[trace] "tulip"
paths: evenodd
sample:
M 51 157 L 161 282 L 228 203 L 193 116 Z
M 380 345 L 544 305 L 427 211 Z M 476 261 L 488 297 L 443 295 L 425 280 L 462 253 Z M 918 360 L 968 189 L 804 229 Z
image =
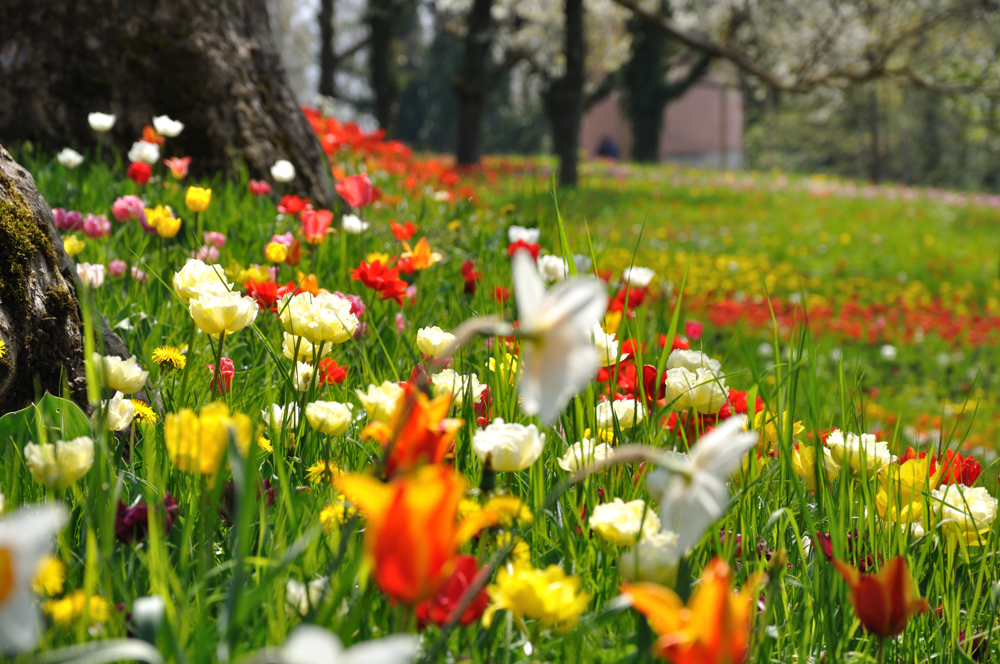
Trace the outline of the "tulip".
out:
M 144 502 L 138 502 L 129 507 L 119 498 L 115 521 L 115 537 L 122 543 L 131 544 L 145 540 L 148 536 L 149 524 L 149 506 Z M 164 493 L 163 506 L 161 515 L 164 533 L 169 533 L 180 512 L 178 500 L 168 491 Z
M 272 165 L 270 172 L 275 181 L 282 183 L 287 183 L 293 181 L 296 173 L 294 167 L 288 160 L 279 160 Z
M 187 176 L 192 157 L 186 157 L 180 158 L 176 157 L 171 157 L 162 161 L 170 170 L 173 177 L 178 180 L 184 179 Z
M 185 204 L 188 209 L 193 212 L 198 213 L 204 212 L 208 207 L 211 200 L 212 190 L 198 187 L 191 186 L 187 189 L 185 197 Z
M 406 383 L 402 388 L 388 422 L 373 421 L 363 430 L 363 436 L 375 439 L 386 449 L 383 472 L 390 477 L 407 472 L 423 464 L 437 464 L 443 460 L 462 424 L 462 420 L 446 418 L 451 401 L 446 395 L 431 400 L 411 383 Z
M 75 235 L 69 235 L 63 239 L 63 246 L 64 250 L 69 257 L 74 257 L 81 253 L 87 245 Z
M 898 556 L 887 563 L 879 573 L 872 575 L 861 575 L 857 569 L 837 559 L 833 560 L 834 565 L 851 589 L 851 602 L 857 617 L 868 632 L 880 638 L 893 637 L 903 632 L 909 619 L 927 611 L 929 606 L 924 598 L 917 597 L 905 558 Z
M 255 180 L 251 179 L 248 184 L 248 187 L 251 194 L 257 197 L 268 194 L 271 190 L 271 185 L 265 181 Z
M 313 429 L 325 435 L 332 436 L 339 436 L 346 432 L 352 420 L 352 412 L 354 405 L 327 401 L 315 401 L 307 405 L 305 410 L 307 420 Z
M 125 359 L 113 356 L 103 356 L 95 352 L 91 358 L 103 386 L 127 394 L 132 394 L 140 390 L 145 385 L 149 372 L 142 370 L 135 356 Z
M 93 130 L 99 133 L 104 133 L 110 131 L 113 127 L 117 117 L 113 114 L 107 114 L 99 112 L 93 112 L 88 114 L 88 123 Z
M 369 421 L 389 422 L 393 415 L 404 389 L 396 383 L 385 380 L 380 386 L 369 385 L 366 393 L 357 388 L 355 392 L 366 411 Z
M 118 197 L 112 205 L 112 213 L 117 222 L 124 222 L 140 218 L 144 213 L 145 206 L 142 200 L 138 196 L 130 195 Z
M 230 291 L 223 293 L 213 293 L 205 292 L 189 302 L 190 315 L 199 329 L 217 339 L 222 335 L 231 335 L 241 330 L 252 323 L 255 319 L 259 309 L 255 300 L 239 293 Z
M 498 417 L 484 429 L 475 433 L 472 440 L 473 451 L 484 464 L 488 461 L 494 470 L 504 472 L 516 472 L 529 467 L 538 459 L 544 449 L 545 435 L 540 433 L 534 424 L 526 426 L 514 423 L 506 423 Z
M 608 543 L 617 546 L 633 546 L 641 539 L 654 535 L 659 532 L 661 524 L 658 517 L 651 509 L 647 509 L 644 500 L 636 500 L 626 503 L 619 498 L 614 498 L 612 502 L 599 504 L 594 509 L 588 523 L 589 527 Z
M 468 626 L 481 617 L 489 602 L 489 596 L 483 587 L 477 592 L 460 615 L 454 615 L 459 609 L 465 594 L 477 579 L 480 573 L 475 556 L 467 555 L 459 555 L 454 558 L 454 570 L 437 593 L 431 599 L 418 603 L 415 607 L 415 613 L 420 623 L 433 624 L 443 627 L 456 617 L 459 625 Z
M 757 580 L 750 580 L 738 594 L 731 593 L 733 574 L 728 564 L 720 558 L 716 558 L 707 565 L 686 606 L 672 590 L 652 583 L 623 584 L 622 594 L 630 598 L 632 607 L 644 615 L 652 629 L 659 637 L 653 647 L 654 655 L 677 664 L 741 664 L 747 658 L 752 619 L 755 609 Z
M 116 392 L 113 398 L 109 401 L 102 401 L 102 408 L 107 414 L 105 425 L 108 431 L 120 431 L 126 429 L 132 422 L 135 415 L 135 409 L 131 401 L 125 398 L 121 392 Z
M 225 274 L 221 268 L 207 265 L 203 261 L 195 259 L 188 261 L 180 271 L 176 272 L 172 280 L 174 291 L 185 304 L 198 297 L 203 293 L 220 294 L 231 291 L 233 287 L 225 278 Z
M 282 297 L 278 304 L 279 317 L 286 331 L 296 336 L 301 336 L 315 345 L 330 343 L 339 344 L 350 340 L 359 325 L 358 320 L 351 311 L 350 301 L 330 293 L 323 292 L 317 295 L 309 293 L 288 294 Z
M 492 602 L 483 616 L 483 625 L 489 628 L 497 611 L 506 609 L 522 626 L 524 617 L 554 626 L 558 631 L 568 631 L 577 625 L 579 617 L 587 608 L 592 595 L 579 591 L 580 578 L 566 574 L 562 568 L 552 565 L 544 569 L 536 569 L 521 562 L 502 568 L 496 578 L 496 582 L 486 589 Z
M 432 252 L 426 238 L 421 238 L 412 249 L 406 242 L 402 243 L 405 250 L 400 256 L 401 262 L 405 262 L 414 270 L 420 271 L 428 268 L 444 258 L 440 253 Z
M 87 214 L 83 224 L 83 231 L 86 236 L 93 239 L 98 239 L 110 235 L 111 231 L 111 223 L 104 214 L 99 215 Z
M 411 222 L 407 222 L 401 225 L 394 221 L 390 221 L 390 227 L 393 234 L 396 239 L 403 241 L 410 239 L 414 234 L 418 228 Z
M 655 275 L 655 271 L 649 268 L 637 266 L 631 266 L 624 269 L 622 275 L 622 279 L 629 288 L 633 288 L 640 289 L 648 287 Z
M 623 578 L 633 582 L 649 582 L 669 587 L 676 583 L 679 564 L 684 552 L 677 550 L 677 535 L 669 530 L 643 536 L 636 545 L 621 555 L 618 562 L 618 570 Z
M 92 438 L 84 436 L 72 440 L 40 445 L 30 443 L 24 447 L 24 459 L 35 481 L 48 487 L 62 489 L 70 486 L 86 474 L 94 463 L 94 442 Z
M 151 166 L 159 161 L 160 157 L 160 151 L 159 147 L 156 143 L 145 141 L 134 142 L 128 153 L 128 157 L 130 162 L 147 164 Z
M 343 215 L 342 223 L 342 227 L 345 233 L 360 235 L 370 227 L 369 223 L 365 222 L 357 216 L 352 214 Z
M 208 364 L 206 368 L 208 369 L 212 376 L 211 389 L 214 393 L 224 394 L 230 391 L 233 378 L 235 374 L 235 366 L 231 359 L 223 357 L 220 361 L 220 367 L 219 377 L 215 377 L 215 364 Z
M 376 662 L 380 664 L 411 664 L 418 652 L 418 637 L 410 634 L 398 634 L 359 643 L 345 649 L 337 636 L 324 628 L 308 624 L 300 624 L 291 634 L 280 650 L 278 660 L 284 664 L 366 664 Z
M 297 403 L 291 403 L 284 406 L 276 404 L 272 404 L 269 409 L 265 409 L 261 411 L 262 418 L 267 425 L 279 430 L 283 427 L 293 429 L 298 426 L 299 420 L 299 407 Z
M 125 262 L 118 259 L 113 259 L 108 266 L 108 275 L 116 277 L 124 275 L 127 269 L 127 265 Z
M 312 245 L 318 245 L 323 241 L 333 220 L 333 213 L 327 210 L 310 210 L 303 211 L 301 223 L 302 232 L 307 242 Z
M 288 255 L 288 249 L 284 244 L 272 242 L 265 247 L 264 252 L 265 257 L 269 262 L 278 263 L 284 263 Z
M 64 148 L 57 156 L 58 163 L 68 169 L 74 169 L 80 165 L 84 161 L 84 157 L 81 154 L 70 148 Z
M 456 407 L 461 407 L 467 394 L 470 395 L 474 404 L 480 404 L 487 386 L 482 385 L 475 374 L 461 375 L 451 369 L 446 369 L 430 377 L 431 387 L 435 396 L 441 396 L 448 395 Z
M 373 201 L 373 188 L 367 174 L 362 172 L 362 174 L 349 176 L 344 178 L 334 186 L 337 192 L 346 202 L 350 206 L 356 208 L 362 208 L 368 206 Z
M 364 514 L 366 520 L 365 537 L 366 554 L 372 561 L 376 584 L 392 599 L 411 605 L 434 596 L 454 570 L 454 559 L 460 546 L 483 527 L 495 522 L 494 513 L 484 510 L 460 522 L 458 515 L 459 504 L 466 490 L 465 482 L 450 469 L 436 465 L 422 467 L 415 473 L 399 477 L 386 485 L 367 475 L 344 474 L 334 480 L 338 490 Z
M 224 248 L 227 239 L 225 235 L 216 231 L 204 231 L 203 234 L 204 241 L 206 245 L 219 249 Z
M 103 285 L 105 278 L 105 267 L 99 264 L 81 263 L 77 265 L 77 273 L 81 283 L 89 288 L 96 289 Z
M 253 426 L 248 417 L 238 413 L 230 416 L 229 408 L 223 402 L 213 402 L 203 407 L 198 415 L 188 408 L 166 416 L 164 422 L 164 439 L 169 459 L 180 471 L 215 476 L 226 454 L 230 434 L 238 444 L 248 448 Z
M 138 184 L 143 185 L 148 182 L 152 174 L 152 167 L 150 164 L 142 162 L 132 162 L 127 171 L 127 176 Z
M 156 131 L 163 136 L 172 138 L 177 136 L 184 130 L 184 124 L 178 121 L 172 119 L 165 115 L 160 116 L 154 116 L 153 121 L 153 125 Z

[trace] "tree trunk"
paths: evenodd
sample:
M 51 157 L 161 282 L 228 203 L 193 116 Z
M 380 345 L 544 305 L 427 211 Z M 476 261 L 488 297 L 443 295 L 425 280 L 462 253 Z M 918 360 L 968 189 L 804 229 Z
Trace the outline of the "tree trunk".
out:
M 0 145 L 0 254 L 4 259 L 0 264 L 0 341 L 4 342 L 0 356 L 0 414 L 23 408 L 46 391 L 61 397 L 65 392 L 84 409 L 88 410 L 83 344 L 84 334 L 75 280 L 76 268 L 65 252 L 54 225 L 51 210 L 39 193 L 30 174 L 17 164 L 6 150 Z M 104 354 L 126 358 L 130 355 L 119 337 L 111 331 L 102 317 L 96 316 L 101 325 L 97 344 L 103 342 Z M 150 403 L 159 403 L 147 394 L 141 395 Z
M 32 140 L 57 148 L 69 145 L 84 149 L 96 145 L 98 137 L 88 126 L 87 113 L 94 111 L 112 112 L 119 117 L 110 135 L 119 150 L 125 152 L 155 115 L 167 115 L 186 124 L 184 131 L 166 144 L 168 154 L 192 156 L 194 172 L 234 171 L 242 158 L 253 177 L 270 179 L 269 170 L 274 161 L 286 158 L 296 166 L 297 176 L 292 188 L 308 195 L 322 205 L 332 204 L 324 158 L 317 140 L 288 87 L 278 53 L 271 34 L 265 0 L 160 0 L 154 4 L 99 0 L 7 0 L 0 4 L 0 141 Z
M 578 179 L 578 159 L 579 135 L 582 117 L 583 89 L 585 80 L 584 63 L 585 53 L 583 0 L 564 0 L 565 29 L 564 53 L 566 71 L 561 78 L 553 82 L 546 96 L 546 107 L 552 125 L 554 150 L 559 159 L 559 182 L 561 186 L 576 186 Z
M 467 28 L 461 69 L 453 84 L 458 103 L 457 161 L 460 166 L 479 163 L 482 146 L 482 126 L 487 92 L 492 86 L 488 63 L 492 42 L 493 22 L 491 13 L 493 0 L 475 0 L 466 21 Z
M 397 78 L 396 51 L 396 35 L 402 12 L 401 3 L 396 0 L 370 0 L 366 18 L 370 28 L 370 56 L 371 86 L 375 96 L 375 116 L 380 126 L 387 135 L 391 137 L 398 108 L 399 86 Z
M 335 0 L 322 0 L 318 18 L 320 26 L 320 77 L 318 90 L 321 95 L 332 97 L 336 96 L 335 76 L 336 72 L 337 60 L 334 49 L 334 40 L 335 36 L 333 24 Z
M 870 132 L 871 166 L 870 177 L 874 183 L 879 183 L 882 178 L 882 160 L 880 147 L 879 126 L 880 121 L 877 91 L 874 82 L 870 87 L 870 119 L 869 124 Z

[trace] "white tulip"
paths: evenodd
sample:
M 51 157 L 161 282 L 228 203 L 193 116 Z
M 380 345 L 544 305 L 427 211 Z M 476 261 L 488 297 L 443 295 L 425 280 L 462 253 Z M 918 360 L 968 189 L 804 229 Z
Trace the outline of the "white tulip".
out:
M 708 369 L 703 368 L 698 370 L 695 379 L 695 386 L 691 392 L 692 406 L 698 412 L 704 414 L 714 414 L 726 403 L 728 396 L 728 389 L 723 379 L 715 375 Z
M 526 228 L 518 225 L 514 225 L 508 228 L 508 237 L 511 244 L 522 241 L 528 244 L 538 244 L 540 236 L 540 229 L 536 228 Z
M 643 404 L 635 399 L 623 399 L 612 401 L 605 401 L 598 404 L 596 410 L 597 427 L 602 430 L 614 430 L 614 419 L 618 419 L 619 428 L 623 430 L 632 428 L 644 419 L 645 411 Z
M 316 295 L 306 292 L 284 295 L 277 305 L 279 316 L 286 331 L 296 336 L 300 336 L 314 344 L 339 344 L 351 339 L 360 324 L 359 320 L 351 311 L 351 302 L 345 298 L 324 291 Z
M 172 138 L 177 136 L 184 130 L 184 124 L 178 121 L 172 119 L 165 115 L 160 116 L 154 116 L 153 121 L 154 130 L 165 137 Z
M 128 153 L 128 157 L 131 162 L 143 162 L 154 166 L 159 160 L 160 156 L 160 149 L 157 144 L 145 141 L 134 142 Z
M 418 639 L 416 635 L 408 634 L 398 634 L 357 644 L 345 650 L 337 636 L 323 628 L 315 625 L 301 624 L 294 630 L 280 651 L 279 660 L 283 664 L 407 664 L 413 661 L 418 652 Z
M 351 214 L 343 215 L 342 223 L 342 227 L 345 233 L 359 235 L 370 228 L 370 224 L 361 220 L 358 216 Z
M 418 329 L 416 340 L 416 344 L 419 350 L 427 355 L 434 357 L 438 357 L 455 339 L 454 335 L 435 326 Z
M 253 323 L 259 311 L 259 306 L 255 300 L 236 291 L 220 293 L 203 292 L 189 302 L 189 309 L 192 319 L 199 329 L 216 339 L 220 338 L 222 334 L 232 335 Z
M 27 444 L 24 449 L 25 461 L 35 481 L 51 488 L 67 488 L 89 472 L 94 460 L 94 441 L 91 437 L 83 436 L 69 441 L 58 441 L 53 444 L 38 445 L 33 443 Z
M 544 424 L 550 423 L 559 415 L 571 397 L 590 382 L 598 367 L 598 353 L 591 340 L 592 324 L 603 316 L 607 305 L 606 287 L 597 277 L 587 276 L 567 280 L 548 292 L 540 277 L 530 252 L 520 249 L 512 258 L 513 287 L 520 321 L 519 334 L 522 338 L 520 353 L 521 374 L 518 387 L 524 414 L 539 415 Z
M 308 610 L 317 608 L 327 593 L 329 585 L 329 578 L 322 577 L 310 581 L 308 585 L 293 579 L 286 580 L 286 601 L 290 613 L 294 611 L 305 617 L 310 611 Z
M 624 269 L 622 277 L 623 281 L 631 288 L 646 288 L 650 283 L 655 275 L 655 271 L 649 268 L 637 266 L 632 266 Z
M 667 369 L 680 368 L 684 368 L 693 373 L 697 373 L 699 369 L 704 368 L 710 370 L 713 375 L 721 375 L 721 363 L 717 360 L 713 359 L 709 357 L 701 351 L 675 349 L 670 354 L 668 358 L 667 365 Z
M 380 386 L 369 385 L 366 393 L 357 388 L 355 392 L 366 411 L 369 421 L 388 422 L 394 413 L 403 390 L 396 382 L 384 381 Z
M 69 517 L 68 510 L 59 502 L 20 508 L 0 519 L 0 550 L 7 553 L 4 574 L 4 596 L 0 604 L 0 652 L 9 655 L 34 649 L 38 642 L 38 627 L 42 622 L 37 607 L 37 597 L 32 588 L 40 560 L 50 553 L 54 538 L 67 522 Z
M 65 148 L 57 154 L 57 162 L 68 169 L 73 169 L 79 166 L 84 161 L 84 157 L 81 154 L 70 148 Z
M 287 332 L 283 332 L 283 342 L 282 347 L 283 355 L 288 359 L 296 359 L 300 361 L 310 361 L 314 360 L 313 355 L 317 347 L 305 338 L 292 335 Z M 327 344 L 323 346 L 322 355 L 328 354 L 332 348 L 332 344 Z M 299 353 L 295 358 L 296 348 Z
M 306 405 L 306 417 L 311 427 L 315 430 L 326 435 L 335 436 L 343 434 L 349 427 L 352 420 L 352 412 L 355 405 L 326 401 L 316 401 Z
M 619 498 L 614 498 L 613 502 L 600 504 L 594 507 L 588 522 L 589 527 L 606 541 L 615 546 L 634 546 L 639 539 L 657 533 L 661 528 L 660 520 L 654 512 L 647 508 L 644 500 L 636 500 L 626 503 Z
M 619 362 L 618 354 L 619 350 L 619 344 L 614 333 L 609 334 L 604 332 L 600 325 L 595 323 L 593 329 L 594 343 L 598 353 L 599 362 L 600 366 L 605 367 L 612 366 Z M 629 353 L 623 353 L 620 359 L 623 360 L 628 357 Z
M 95 352 L 92 356 L 92 361 L 101 381 L 102 386 L 127 394 L 133 394 L 143 388 L 148 377 L 148 371 L 143 370 L 134 355 L 126 360 L 113 356 L 103 356 Z
M 608 457 L 613 453 L 613 449 L 606 443 L 595 444 L 593 440 L 585 438 L 580 442 L 572 444 L 566 452 L 557 462 L 562 469 L 568 472 L 572 472 L 595 465 Z
M 93 130 L 100 133 L 104 133 L 110 131 L 113 127 L 117 117 L 113 114 L 108 114 L 97 112 L 92 113 L 88 114 L 88 123 Z
M 115 393 L 114 397 L 109 401 L 102 401 L 102 410 L 106 410 L 107 414 L 105 425 L 108 431 L 120 431 L 125 429 L 132 423 L 135 414 L 135 410 L 132 402 L 124 397 L 123 393 L 119 391 Z
M 272 165 L 270 172 L 274 180 L 280 183 L 288 183 L 295 179 L 296 172 L 294 166 L 288 160 L 279 160 Z
M 439 396 L 451 393 L 452 401 L 456 407 L 461 407 L 467 394 L 471 395 L 473 402 L 477 404 L 481 402 L 486 386 L 482 385 L 475 374 L 465 375 L 459 374 L 453 370 L 447 369 L 439 373 L 432 375 L 430 379 L 432 390 L 435 396 Z
M 284 406 L 273 404 L 267 409 L 261 411 L 262 418 L 268 426 L 272 426 L 276 429 L 281 429 L 283 426 L 288 429 L 293 429 L 298 426 L 299 420 L 299 405 L 296 403 L 291 403 Z
M 493 469 L 502 472 L 513 472 L 525 469 L 534 463 L 540 456 L 544 447 L 545 437 L 533 424 L 526 426 L 514 423 L 506 423 L 498 417 L 485 428 L 475 433 L 472 440 L 473 449 L 478 458 L 485 463 L 489 459 Z
M 300 392 L 307 392 L 312 380 L 314 371 L 311 364 L 296 361 L 296 365 L 292 381 L 295 389 Z
M 538 271 L 543 280 L 548 283 L 559 282 L 565 280 L 568 274 L 568 265 L 562 257 L 551 255 L 546 255 L 538 258 L 537 265 Z
M 209 265 L 200 260 L 194 259 L 189 259 L 180 271 L 176 272 L 173 277 L 173 287 L 178 296 L 187 304 L 202 293 L 220 294 L 234 290 L 234 286 L 226 280 L 222 267 Z
M 827 436 L 826 445 L 829 450 L 829 456 L 825 455 L 824 461 L 827 472 L 831 477 L 839 477 L 845 466 L 849 473 L 860 476 L 865 471 L 870 477 L 883 468 L 894 462 L 897 458 L 889 452 L 888 442 L 878 441 L 874 435 L 868 434 L 859 435 L 851 433 L 844 434 L 838 428 Z
M 673 587 L 676 581 L 678 568 L 683 552 L 679 550 L 677 533 L 668 531 L 645 536 L 633 547 L 621 555 L 617 566 L 622 577 L 632 582 L 648 582 L 655 583 L 668 587 Z
M 671 369 L 667 369 L 664 381 L 665 390 L 664 395 L 667 402 L 675 411 L 681 411 L 693 408 L 694 404 L 693 397 L 693 389 L 697 382 L 697 374 L 693 373 L 684 367 L 679 367 Z
M 87 287 L 94 289 L 99 288 L 104 284 L 106 273 L 105 266 L 101 264 L 79 263 L 77 266 L 77 274 L 82 284 Z

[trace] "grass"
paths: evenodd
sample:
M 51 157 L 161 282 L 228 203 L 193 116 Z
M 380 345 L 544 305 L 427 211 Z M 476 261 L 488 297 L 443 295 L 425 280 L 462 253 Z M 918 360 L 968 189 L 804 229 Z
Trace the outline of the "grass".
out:
M 273 454 L 254 447 L 249 461 L 232 449 L 215 479 L 182 472 L 166 457 L 163 415 L 213 402 L 206 365 L 216 362 L 213 342 L 201 332 L 191 337 L 192 318 L 170 287 L 171 277 L 197 246 L 183 201 L 186 184 L 167 179 L 141 187 L 125 179 L 123 168 L 96 167 L 68 173 L 46 155 L 20 154 L 51 206 L 107 214 L 116 196 L 137 192 L 151 204 L 170 204 L 187 222 L 176 240 L 145 235 L 135 222 L 114 223 L 110 238 L 88 241 L 78 261 L 107 264 L 117 258 L 150 273 L 148 283 L 113 276 L 81 301 L 88 316 L 101 311 L 148 371 L 165 409 L 155 425 L 137 424 L 122 438 L 96 430 L 97 452 L 92 471 L 67 490 L 47 489 L 32 480 L 20 450 L 39 432 L 25 423 L 6 428 L 0 482 L 8 508 L 47 499 L 64 501 L 73 512 L 55 552 L 67 566 L 64 594 L 79 589 L 123 606 L 97 627 L 84 614 L 66 626 L 46 624 L 41 651 L 141 634 L 170 662 L 240 661 L 264 647 L 280 645 L 299 622 L 322 624 L 348 645 L 417 627 L 411 610 L 378 590 L 365 557 L 360 518 L 323 533 L 319 513 L 339 497 L 329 484 L 309 482 L 305 471 L 331 453 L 345 472 L 372 470 L 381 448 L 360 434 L 365 422 L 354 389 L 407 378 L 421 359 L 413 341 L 419 328 L 435 325 L 447 330 L 474 316 L 515 317 L 514 307 L 493 301 L 494 287 L 510 287 L 507 226 L 538 226 L 544 252 L 587 255 L 615 281 L 630 263 L 657 271 L 648 300 L 617 324 L 618 339 L 646 342 L 645 363 L 664 365 L 656 340 L 694 319 L 705 323 L 705 333 L 691 345 L 720 360 L 729 387 L 761 396 L 768 412 L 783 413 L 774 458 L 747 464 L 732 484 L 730 507 L 681 565 L 676 589 L 683 598 L 709 560 L 719 555 L 734 567 L 737 587 L 758 571 L 770 573 L 755 620 L 747 661 L 969 661 L 973 635 L 988 638 L 973 659 L 996 658 L 997 538 L 991 527 L 982 546 L 957 546 L 942 522 L 919 538 L 879 514 L 876 478 L 829 478 L 819 469 L 819 489 L 812 493 L 792 466 L 794 444 L 822 450 L 820 431 L 876 432 L 899 455 L 909 445 L 940 455 L 947 448 L 974 452 L 985 468 L 978 483 L 996 495 L 997 358 L 991 344 L 930 327 L 914 339 L 922 315 L 966 325 L 968 312 L 998 312 L 996 209 L 923 200 L 818 198 L 793 187 L 771 192 L 763 175 L 752 188 L 694 171 L 591 165 L 579 190 L 558 193 L 558 212 L 545 176 L 510 173 L 474 179 L 480 201 L 451 203 L 401 188 L 399 178 L 372 172 L 387 201 L 364 211 L 373 228 L 365 237 L 331 235 L 295 268 L 280 266 L 279 284 L 312 272 L 324 289 L 362 296 L 365 332 L 330 355 L 349 370 L 345 382 L 296 393 L 286 380 L 290 364 L 281 354 L 281 325 L 268 310 L 224 343 L 237 371 L 225 402 L 274 443 Z M 619 549 L 590 531 L 585 515 L 612 498 L 651 500 L 637 465 L 616 466 L 568 488 L 557 462 L 568 446 L 597 428 L 595 410 L 604 384 L 590 383 L 546 434 L 545 451 L 528 470 L 497 475 L 495 484 L 525 501 L 534 518 L 503 529 L 528 543 L 532 566 L 561 565 L 593 596 L 577 625 L 565 632 L 528 619 L 524 631 L 505 613 L 488 628 L 476 622 L 447 633 L 432 624 L 422 632 L 422 655 L 444 662 L 649 662 L 650 633 L 642 618 L 620 601 Z M 905 555 L 919 591 L 933 607 L 884 646 L 864 632 L 850 607 L 848 588 L 817 546 L 818 533 L 829 533 L 835 555 L 853 563 Z M 214 179 L 211 205 L 199 223 L 228 237 L 218 262 L 234 279 L 252 263 L 264 263 L 263 248 L 273 234 L 296 230 L 299 222 L 277 214 L 272 201 L 248 195 L 245 179 Z M 398 255 L 402 247 L 389 231 L 389 220 L 412 220 L 444 260 L 413 277 L 417 295 L 403 307 L 382 300 L 348 275 L 373 250 Z M 326 439 L 302 420 L 290 431 L 263 426 L 261 409 L 315 398 L 355 404 L 356 419 L 345 435 Z M 486 368 L 489 358 L 502 362 L 502 345 L 474 342 L 455 358 L 453 368 L 490 386 L 494 416 L 525 423 L 511 383 Z M 686 451 L 704 424 L 666 426 L 672 409 L 665 404 L 632 429 L 615 428 L 616 442 Z M 117 503 L 161 503 L 167 491 L 179 501 L 180 517 L 167 533 L 157 512 L 145 541 L 128 545 L 115 538 Z M 468 403 L 453 413 L 466 421 L 455 438 L 453 464 L 473 488 L 472 501 L 485 501 L 490 475 L 470 449 L 478 415 Z M 301 616 L 286 603 L 286 582 L 330 578 L 327 596 Z M 463 548 L 484 563 L 502 557 L 508 548 L 495 528 Z M 185 346 L 188 373 L 160 371 L 150 358 L 159 345 Z M 151 594 L 165 598 L 161 623 L 138 626 L 132 603 Z M 857 335 L 834 324 L 849 305 L 871 314 Z M 719 306 L 755 304 L 764 312 L 758 321 L 738 310 L 734 321 L 720 317 Z M 482 276 L 474 295 L 465 294 L 461 266 L 470 259 Z M 895 309 L 906 310 L 917 323 L 871 323 Z M 361 159 L 342 154 L 337 165 L 355 173 Z M 803 302 L 810 316 L 778 315 Z M 801 421 L 804 431 L 793 439 L 791 421 Z

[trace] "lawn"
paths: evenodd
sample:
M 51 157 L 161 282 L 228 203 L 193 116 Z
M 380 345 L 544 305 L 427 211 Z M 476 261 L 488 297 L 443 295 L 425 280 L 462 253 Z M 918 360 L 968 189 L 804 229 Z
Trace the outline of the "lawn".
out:
M 145 639 L 167 662 L 267 661 L 283 643 L 285 661 L 299 661 L 288 637 L 304 622 L 325 627 L 346 646 L 399 634 L 418 634 L 418 662 L 643 662 L 657 654 L 671 661 L 988 661 L 996 652 L 996 419 L 1000 210 L 992 199 L 771 174 L 734 174 L 589 162 L 578 189 L 553 191 L 548 159 L 492 158 L 470 173 L 313 116 L 339 183 L 365 172 L 377 190 L 369 203 L 363 183 L 356 207 L 325 216 L 273 182 L 273 196 L 252 194 L 246 176 L 177 179 L 159 163 L 145 185 L 126 178 L 126 164 L 65 169 L 50 154 L 16 153 L 52 206 L 82 216 L 60 214 L 64 244 L 82 266 L 81 304 L 85 321 L 102 312 L 135 355 L 158 399 L 146 400 L 129 368 L 90 366 L 93 419 L 68 401 L 45 397 L 38 406 L 0 419 L 6 511 L 45 500 L 66 504 L 68 516 L 35 590 L 43 607 L 42 652 L 93 641 L 111 650 L 125 636 Z M 93 438 L 93 460 L 34 461 L 27 444 Z M 599 302 L 601 317 L 551 337 L 553 300 L 603 290 L 562 312 L 569 319 Z M 446 359 L 447 335 L 472 318 L 482 323 Z M 188 262 L 194 255 L 219 268 L 231 289 L 211 290 L 220 278 Z M 113 434 L 104 426 L 131 409 L 135 417 Z M 189 194 L 189 185 L 211 188 L 208 205 Z M 113 399 L 116 390 L 138 392 L 131 407 Z M 334 637 L 311 634 L 313 653 Z M 141 196 L 134 211 L 116 199 Z M 551 285 L 532 291 L 540 273 Z M 596 346 L 599 371 L 587 364 Z

